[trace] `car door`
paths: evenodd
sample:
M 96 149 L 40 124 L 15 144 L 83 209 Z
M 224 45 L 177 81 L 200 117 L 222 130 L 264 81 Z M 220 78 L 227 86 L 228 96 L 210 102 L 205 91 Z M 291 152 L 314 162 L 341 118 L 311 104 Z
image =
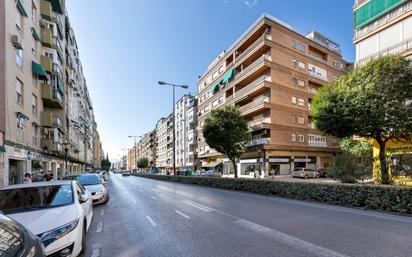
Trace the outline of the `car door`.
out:
M 80 199 L 80 196 L 85 194 L 89 196 L 87 201 L 82 203 L 80 203 L 81 207 L 82 208 L 87 220 L 88 225 L 90 225 L 91 220 L 92 216 L 92 198 L 90 194 L 80 183 L 76 182 L 76 190 L 78 193 Z

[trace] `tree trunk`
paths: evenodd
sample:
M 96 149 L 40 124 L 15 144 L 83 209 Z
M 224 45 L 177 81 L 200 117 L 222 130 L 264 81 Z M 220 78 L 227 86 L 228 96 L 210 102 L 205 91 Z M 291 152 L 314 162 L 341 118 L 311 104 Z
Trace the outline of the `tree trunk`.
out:
M 380 165 L 381 179 L 381 183 L 384 184 L 388 184 L 390 183 L 389 178 L 389 174 L 387 165 L 386 154 L 386 142 L 379 138 L 377 141 L 379 145 L 379 157 Z
M 236 159 L 231 159 L 232 165 L 233 163 L 234 173 L 234 177 L 237 178 L 238 178 L 237 170 Z

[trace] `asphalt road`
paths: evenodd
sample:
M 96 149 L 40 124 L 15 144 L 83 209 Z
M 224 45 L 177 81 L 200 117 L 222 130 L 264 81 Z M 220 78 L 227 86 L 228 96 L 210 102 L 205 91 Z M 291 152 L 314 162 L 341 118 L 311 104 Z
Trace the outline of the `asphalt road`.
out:
M 123 177 L 117 174 L 111 174 L 108 188 L 111 198 L 108 204 L 94 208 L 94 219 L 89 231 L 87 241 L 87 250 L 83 257 L 122 257 L 151 256 L 155 257 L 178 256 L 208 257 L 219 256 L 277 256 L 281 257 L 298 256 L 342 257 L 347 256 L 358 257 L 412 257 L 412 218 L 376 212 L 317 204 L 231 191 L 159 181 L 135 177 Z

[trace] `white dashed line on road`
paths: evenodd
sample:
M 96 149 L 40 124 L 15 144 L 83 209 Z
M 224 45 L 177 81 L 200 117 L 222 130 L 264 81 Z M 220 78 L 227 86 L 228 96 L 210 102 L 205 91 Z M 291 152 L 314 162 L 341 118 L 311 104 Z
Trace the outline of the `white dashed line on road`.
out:
M 189 200 L 186 200 L 182 202 L 184 203 L 191 206 L 201 210 L 205 212 L 208 212 L 215 211 L 215 209 L 213 209 L 204 205 L 194 202 L 193 202 Z
M 299 249 L 306 252 L 311 253 L 317 256 L 322 257 L 348 257 L 348 256 L 331 250 L 311 243 L 295 237 L 267 227 L 245 220 L 241 219 L 234 222 L 234 223 L 239 225 L 245 228 L 267 236 L 273 239 L 278 242 L 293 247 L 291 248 Z
M 151 196 L 152 199 L 157 200 L 157 198 L 153 196 Z
M 187 215 L 183 213 L 178 210 L 175 210 L 176 213 L 187 219 L 189 219 L 191 218 Z
M 100 211 L 100 215 L 103 216 L 105 213 L 104 209 Z
M 92 253 L 91 257 L 100 257 L 101 255 L 101 245 L 99 244 L 93 244 L 92 249 Z
M 157 225 L 152 219 L 150 216 L 146 216 L 146 219 L 150 222 L 153 227 L 156 227 Z
M 103 230 L 104 223 L 103 222 L 99 222 L 101 223 L 98 223 L 96 230 L 96 233 L 101 233 Z

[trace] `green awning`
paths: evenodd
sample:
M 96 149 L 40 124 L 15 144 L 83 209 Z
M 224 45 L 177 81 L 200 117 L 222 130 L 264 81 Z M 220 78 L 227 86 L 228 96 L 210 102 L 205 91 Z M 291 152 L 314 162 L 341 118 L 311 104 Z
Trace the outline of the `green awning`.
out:
M 23 113 L 21 112 L 16 112 L 16 114 L 18 118 L 22 118 L 28 120 L 29 120 L 29 117 Z
M 65 90 L 64 89 L 64 85 L 60 80 L 59 78 L 58 81 L 58 87 L 61 93 L 64 94 Z
M 222 84 L 222 81 L 220 81 L 215 84 L 210 88 L 210 92 L 213 93 L 213 92 L 217 91 L 218 87 Z
M 233 73 L 234 69 L 231 69 L 225 73 L 223 77 L 223 83 L 227 83 L 229 80 L 233 75 Z
M 0 152 L 1 152 L 5 153 L 6 151 L 5 146 L 0 146 Z
M 40 77 L 38 78 L 42 78 L 46 79 L 47 78 L 47 74 L 44 68 L 41 64 L 37 63 L 34 61 L 32 61 L 32 72 L 37 75 Z
M 32 34 L 36 41 L 41 41 L 40 37 L 35 28 L 33 26 L 32 29 Z
M 22 2 L 20 1 L 22 0 L 17 0 L 17 6 L 21 12 L 25 17 L 28 17 L 28 13 L 26 11 Z

